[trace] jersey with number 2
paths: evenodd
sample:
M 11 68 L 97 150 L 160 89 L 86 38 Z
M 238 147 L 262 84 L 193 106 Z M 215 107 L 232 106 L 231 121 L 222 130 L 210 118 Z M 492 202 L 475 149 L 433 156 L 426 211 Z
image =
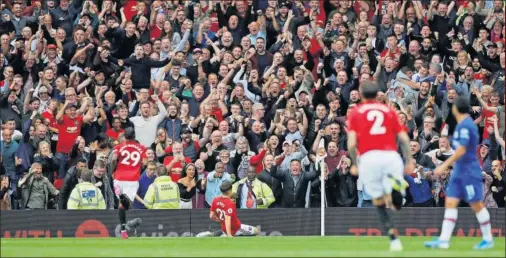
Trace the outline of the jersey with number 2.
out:
M 405 129 L 402 127 L 395 111 L 382 103 L 373 101 L 375 102 L 365 102 L 357 106 L 353 109 L 348 117 L 348 129 L 355 132 L 357 137 L 357 148 L 360 154 L 363 154 L 369 151 L 376 150 L 397 151 L 397 145 L 396 138 L 398 133 Z
M 236 212 L 236 205 L 230 198 L 220 197 L 222 196 L 214 198 L 211 207 L 211 211 L 215 213 L 215 215 L 219 218 L 221 225 L 222 231 L 226 234 L 226 229 L 225 216 L 231 216 L 231 230 L 232 235 L 235 235 L 237 231 L 241 228 L 241 223 L 238 218 Z
M 118 161 L 116 170 L 114 174 L 114 179 L 121 181 L 138 181 L 140 177 L 140 173 L 142 164 L 142 158 L 145 153 L 146 149 L 143 145 L 136 142 L 131 141 L 127 141 L 119 145 L 114 148 L 114 151 L 118 157 Z

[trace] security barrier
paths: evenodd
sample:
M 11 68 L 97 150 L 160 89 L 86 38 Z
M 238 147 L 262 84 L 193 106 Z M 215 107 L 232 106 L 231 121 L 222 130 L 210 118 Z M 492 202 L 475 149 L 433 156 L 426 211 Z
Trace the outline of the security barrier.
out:
M 119 229 L 118 212 L 113 210 L 99 211 L 35 210 L 30 211 L 0 211 L 0 237 L 7 238 L 66 237 L 119 237 Z M 139 237 L 189 237 L 204 231 L 221 229 L 219 224 L 209 220 L 209 210 L 129 210 L 127 214 L 127 220 L 138 218 L 142 219 L 142 223 L 134 233 Z M 272 236 L 281 235 L 295 236 L 308 235 L 320 235 L 320 209 L 270 209 L 268 210 L 238 210 L 238 216 L 242 223 L 259 227 L 262 235 Z M 375 209 L 359 208 L 326 208 L 325 213 L 326 235 L 337 235 L 378 236 L 382 233 Z M 444 212 L 444 208 L 405 208 L 392 216 L 399 234 L 403 236 L 438 236 Z M 481 236 L 479 226 L 473 213 L 470 208 L 460 208 L 459 217 L 454 233 L 457 236 Z M 506 236 L 505 225 L 505 209 L 489 209 L 493 228 L 493 235 L 502 237 Z

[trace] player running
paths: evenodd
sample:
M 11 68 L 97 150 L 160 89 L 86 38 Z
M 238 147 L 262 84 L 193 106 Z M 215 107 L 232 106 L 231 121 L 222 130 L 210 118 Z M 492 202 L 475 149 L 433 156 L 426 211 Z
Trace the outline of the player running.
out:
M 475 213 L 484 239 L 473 248 L 476 249 L 488 249 L 494 246 L 491 230 L 490 215 L 483 202 L 483 190 L 482 173 L 476 152 L 479 141 L 479 134 L 478 129 L 472 118 L 468 114 L 470 107 L 469 101 L 464 97 L 459 97 L 453 102 L 452 111 L 458 123 L 453 135 L 452 143 L 455 153 L 443 163 L 434 170 L 435 174 L 440 174 L 453 164 L 453 171 L 451 174 L 446 195 L 444 221 L 443 219 L 441 234 L 438 240 L 426 242 L 425 246 L 429 248 L 435 248 L 448 249 L 451 236 L 457 220 L 458 208 L 460 200 L 464 200 L 469 203 L 472 209 Z
M 403 178 L 404 163 L 397 150 L 397 138 L 399 140 L 403 156 L 406 160 L 405 164 L 406 171 L 410 173 L 415 169 L 409 146 L 409 137 L 400 122 L 395 111 L 386 105 L 375 100 L 379 90 L 378 84 L 371 82 L 364 82 L 360 89 L 361 94 L 364 101 L 352 110 L 348 118 L 348 150 L 353 163 L 349 173 L 355 175 L 359 174 L 360 179 L 364 182 L 365 191 L 373 198 L 373 203 L 377 208 L 379 215 L 379 219 L 391 239 L 390 246 L 390 251 L 402 251 L 402 244 L 395 234 L 393 224 L 387 210 L 387 206 L 395 210 L 400 209 L 407 184 Z M 356 160 L 359 153 L 360 159 Z
M 113 151 L 111 165 L 113 169 L 114 185 L 115 192 L 119 200 L 119 216 L 121 227 L 121 236 L 124 240 L 128 238 L 128 234 L 126 228 L 126 212 L 131 206 L 131 202 L 134 201 L 139 185 L 138 181 L 140 177 L 142 164 L 142 158 L 145 154 L 146 148 L 141 144 L 135 141 L 135 129 L 129 126 L 125 131 L 124 136 L 126 141 L 116 146 Z
M 238 236 L 253 236 L 258 235 L 259 231 L 256 227 L 251 226 L 247 225 L 241 223 L 237 216 L 236 211 L 236 203 L 232 201 L 231 197 L 232 195 L 232 183 L 226 181 L 221 184 L 220 189 L 222 196 L 217 197 L 213 200 L 210 211 L 210 216 L 211 220 L 221 223 L 221 228 L 223 232 L 223 236 L 231 237 Z

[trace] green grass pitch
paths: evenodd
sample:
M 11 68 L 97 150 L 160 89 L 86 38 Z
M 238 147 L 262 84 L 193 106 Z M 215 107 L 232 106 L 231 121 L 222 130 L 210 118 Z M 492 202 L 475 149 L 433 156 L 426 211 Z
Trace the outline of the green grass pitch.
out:
M 404 251 L 399 253 L 392 253 L 388 251 L 389 245 L 388 237 L 284 237 L 278 237 L 198 238 L 132 238 L 125 240 L 114 238 L 72 238 L 50 239 L 43 238 L 35 239 L 1 239 L 0 256 L 5 257 L 126 257 L 505 257 L 505 238 L 495 238 L 495 248 L 484 251 L 477 251 L 472 249 L 473 245 L 479 242 L 481 238 L 453 238 L 450 250 L 434 250 L 423 248 L 423 242 L 432 239 L 425 237 L 401 237 L 404 247 Z

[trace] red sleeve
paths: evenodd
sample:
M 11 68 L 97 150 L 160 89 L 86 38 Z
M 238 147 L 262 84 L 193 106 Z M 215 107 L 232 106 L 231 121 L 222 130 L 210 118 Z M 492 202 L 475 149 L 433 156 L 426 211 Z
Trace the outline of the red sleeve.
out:
M 165 148 L 164 151 L 166 154 L 173 152 L 172 151 L 172 146 L 169 146 Z
M 356 131 L 356 123 L 355 119 L 356 115 L 356 112 L 352 111 L 348 117 L 347 116 L 348 131 Z
M 263 159 L 265 155 L 267 150 L 265 149 L 263 149 L 263 150 L 258 153 L 260 154 L 255 155 L 250 158 L 250 164 L 253 165 L 258 165 Z
M 276 165 L 279 165 L 277 166 L 281 165 L 285 158 L 285 157 L 281 158 L 278 158 L 277 162 L 276 160 Z
M 216 209 L 216 203 L 214 199 L 212 202 L 212 204 L 210 209 L 213 213 Z

